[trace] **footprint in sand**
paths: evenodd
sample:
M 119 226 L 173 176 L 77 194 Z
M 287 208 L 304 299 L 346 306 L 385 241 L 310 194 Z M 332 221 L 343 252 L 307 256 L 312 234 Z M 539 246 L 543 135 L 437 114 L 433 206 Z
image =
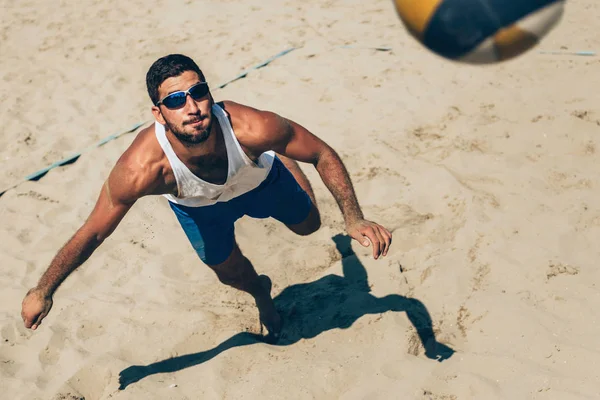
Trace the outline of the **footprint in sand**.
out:
M 434 215 L 430 213 L 422 214 L 418 212 L 413 208 L 406 204 L 402 203 L 396 203 L 392 205 L 383 207 L 375 205 L 370 206 L 371 212 L 383 221 L 387 221 L 387 227 L 391 232 L 401 227 L 414 226 L 419 226 L 434 218 Z
M 475 243 L 471 248 L 468 253 L 468 258 L 471 265 L 475 267 L 475 272 L 473 277 L 473 281 L 472 292 L 480 290 L 484 284 L 487 276 L 491 271 L 491 267 L 490 264 L 482 262 L 483 261 L 479 260 L 478 254 L 482 245 L 489 245 L 489 243 L 484 243 L 484 236 L 480 234 Z
M 83 320 L 80 325 L 77 329 L 76 333 L 76 337 L 81 340 L 86 340 L 92 338 L 97 337 L 105 333 L 107 331 L 101 323 L 97 321 L 87 320 Z
M 14 360 L 14 356 L 4 351 L 12 347 L 8 339 L 2 339 L 2 343 L 0 343 L 0 376 L 9 377 L 14 377 L 17 372 L 21 369 L 21 366 Z
M 581 270 L 577 267 L 566 264 L 560 263 L 555 263 L 551 262 L 549 265 L 549 268 L 546 275 L 547 281 L 560 275 L 577 275 Z
M 565 190 L 575 189 L 579 190 L 586 189 L 590 189 L 593 187 L 593 183 L 589 179 L 581 178 L 576 175 L 562 172 L 558 171 L 550 171 L 547 176 L 548 186 L 556 192 L 561 193 Z
M 25 328 L 25 327 L 22 321 L 19 316 L 19 319 L 14 319 L 3 326 L 0 330 L 1 344 L 10 346 L 24 344 L 29 340 L 31 334 L 29 329 Z
M 576 110 L 571 113 L 572 117 L 573 116 L 584 121 L 593 123 L 599 126 L 600 126 L 600 118 L 593 112 L 595 111 L 587 110 Z
M 66 339 L 66 332 L 65 328 L 61 326 L 56 324 L 51 327 L 53 333 L 47 345 L 41 353 L 40 352 L 39 359 L 43 366 L 56 364 L 64 347 Z
M 7 324 L 9 325 L 4 325 L 0 330 L 0 340 L 2 344 L 3 345 L 14 344 L 16 340 L 16 334 L 14 328 L 12 324 Z
M 115 391 L 118 386 L 118 381 L 116 371 L 124 367 L 126 363 L 119 359 L 107 355 L 103 355 L 92 359 L 72 376 L 63 384 L 52 398 L 52 400 L 72 400 L 109 398 L 113 396 L 110 393 Z
M 459 331 L 463 338 L 467 338 L 467 333 L 469 328 L 488 314 L 487 312 L 472 319 L 471 313 L 465 305 L 463 304 L 460 308 L 457 315 L 456 320 L 456 325 Z
M 25 332 L 20 332 L 18 326 L 21 322 L 17 320 L 14 320 L 2 326 L 0 330 L 0 377 L 14 377 L 21 369 L 23 367 L 19 361 L 20 360 L 18 348 L 13 347 L 26 341 L 26 336 Z M 25 327 L 20 330 L 25 330 Z

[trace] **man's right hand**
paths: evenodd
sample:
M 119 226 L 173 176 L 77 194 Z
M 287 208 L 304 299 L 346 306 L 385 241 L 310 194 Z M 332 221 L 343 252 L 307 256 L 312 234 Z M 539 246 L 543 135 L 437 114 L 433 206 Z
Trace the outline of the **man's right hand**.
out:
M 30 328 L 34 330 L 41 324 L 42 320 L 46 317 L 53 305 L 53 301 L 51 297 L 46 295 L 38 288 L 33 288 L 29 290 L 22 303 L 22 310 L 21 314 L 26 328 Z

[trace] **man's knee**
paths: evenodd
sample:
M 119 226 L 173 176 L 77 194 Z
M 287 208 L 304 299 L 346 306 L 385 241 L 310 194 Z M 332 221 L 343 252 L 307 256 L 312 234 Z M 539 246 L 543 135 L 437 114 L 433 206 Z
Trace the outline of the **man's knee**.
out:
M 302 222 L 298 224 L 294 225 L 288 225 L 289 229 L 295 233 L 302 236 L 306 236 L 311 234 L 315 232 L 320 229 L 321 225 L 321 220 L 319 211 L 317 207 L 313 204 L 306 219 Z
M 245 278 L 244 274 L 245 270 L 243 263 L 247 261 L 235 245 L 229 256 L 224 261 L 217 264 L 207 264 L 215 273 L 221 283 L 231 286 L 238 286 Z

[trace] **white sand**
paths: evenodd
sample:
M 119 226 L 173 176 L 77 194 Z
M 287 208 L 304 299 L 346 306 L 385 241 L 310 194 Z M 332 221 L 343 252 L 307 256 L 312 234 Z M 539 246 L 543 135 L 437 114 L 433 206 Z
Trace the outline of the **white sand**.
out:
M 147 68 L 158 57 L 179 51 L 196 59 L 214 87 L 290 46 L 300 48 L 214 93 L 217 100 L 229 99 L 278 112 L 304 125 L 338 149 L 349 169 L 366 216 L 393 229 L 394 240 L 389 257 L 374 262 L 368 248 L 340 243 L 343 259 L 332 238 L 343 232 L 342 218 L 332 198 L 311 166 L 303 166 L 314 185 L 324 220 L 322 229 L 310 237 L 297 237 L 276 222 L 244 219 L 237 224 L 238 241 L 259 272 L 271 277 L 277 302 L 288 322 L 286 346 L 249 343 L 237 333 L 258 330 L 257 313 L 249 296 L 223 286 L 196 256 L 163 198 L 146 198 L 137 203 L 112 236 L 57 291 L 51 313 L 36 332 L 25 330 L 19 313 L 22 299 L 59 249 L 88 216 L 108 171 L 136 134 L 128 134 L 84 155 L 74 164 L 53 170 L 38 182 L 25 182 L 0 198 L 0 388 L 5 399 L 313 399 L 571 399 L 598 398 L 600 389 L 598 325 L 600 236 L 600 163 L 599 58 L 540 54 L 539 50 L 600 51 L 600 38 L 594 30 L 600 17 L 600 6 L 592 0 L 571 1 L 561 24 L 537 49 L 516 60 L 496 66 L 473 67 L 449 63 L 429 53 L 404 32 L 390 1 L 265 2 L 261 1 L 111 1 L 51 2 L 36 0 L 3 4 L 1 26 L 0 188 L 13 185 L 28 174 L 126 128 L 152 119 L 144 81 Z M 441 363 L 427 357 L 406 309 L 423 322 L 423 309 L 430 314 L 437 340 L 455 352 Z M 393 52 L 339 46 L 392 46 Z M 130 385 L 119 391 L 119 375 Z M 135 367 L 160 362 L 151 369 Z

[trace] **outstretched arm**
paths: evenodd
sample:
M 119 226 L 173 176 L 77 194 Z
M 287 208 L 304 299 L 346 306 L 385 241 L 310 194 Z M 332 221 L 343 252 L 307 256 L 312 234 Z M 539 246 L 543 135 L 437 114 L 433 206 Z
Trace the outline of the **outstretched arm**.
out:
M 324 183 L 335 199 L 343 215 L 348 234 L 364 246 L 373 245 L 373 257 L 377 259 L 381 255 L 387 255 L 392 236 L 390 232 L 382 226 L 373 222 L 365 220 L 357 199 L 349 174 L 344 164 L 335 150 L 322 140 L 297 123 L 270 112 L 259 111 L 259 115 L 261 136 L 259 141 L 263 151 L 273 150 L 292 159 L 314 165 Z
M 44 273 L 35 287 L 29 290 L 22 303 L 22 317 L 27 328 L 36 329 L 49 312 L 52 306 L 52 296 L 63 281 L 78 267 L 85 262 L 104 240 L 111 234 L 142 192 L 143 183 L 129 167 L 127 162 L 122 158 L 117 163 L 102 188 L 94 208 L 85 222 L 58 252 Z
M 327 188 L 331 192 L 341 211 L 346 225 L 350 226 L 363 219 L 364 215 L 359 204 L 350 176 L 346 167 L 336 151 L 322 140 L 311 133 L 303 127 L 292 121 L 282 119 L 282 126 L 283 130 L 280 142 L 274 144 L 274 151 L 296 160 L 313 164 Z

